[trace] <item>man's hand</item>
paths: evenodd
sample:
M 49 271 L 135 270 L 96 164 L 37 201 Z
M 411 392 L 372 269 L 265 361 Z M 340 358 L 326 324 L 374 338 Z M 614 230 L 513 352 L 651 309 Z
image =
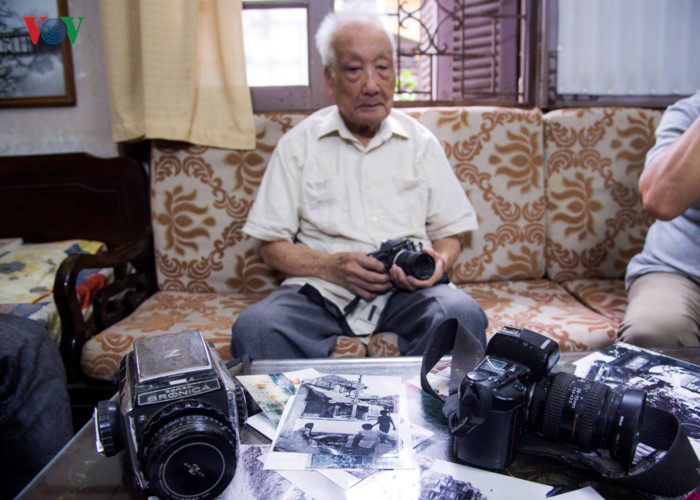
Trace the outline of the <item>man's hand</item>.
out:
M 409 291 L 431 287 L 438 283 L 460 253 L 461 243 L 457 237 L 449 237 L 433 241 L 433 248 L 423 248 L 424 252 L 429 254 L 435 259 L 436 265 L 434 274 L 428 280 L 420 280 L 406 275 L 403 270 L 394 265 L 387 276 L 384 266 L 380 261 L 361 252 L 342 252 L 330 254 L 314 250 L 286 241 L 264 242 L 261 247 L 261 256 L 268 265 L 288 276 L 315 276 L 336 284 L 365 300 L 370 301 L 391 289 L 393 285 Z
M 435 261 L 435 270 L 432 276 L 425 280 L 419 280 L 412 276 L 407 276 L 405 272 L 395 264 L 390 270 L 390 275 L 393 282 L 397 287 L 409 291 L 413 291 L 434 286 L 441 281 L 445 272 L 450 268 L 461 252 L 461 244 L 457 236 L 453 236 L 436 240 L 432 242 L 434 248 L 423 248 L 423 252 L 432 256 Z
M 446 271 L 445 262 L 444 258 L 432 248 L 423 248 L 423 252 L 432 256 L 435 261 L 435 270 L 432 276 L 425 280 L 419 280 L 413 276 L 409 276 L 398 266 L 395 263 L 390 270 L 391 281 L 399 288 L 409 291 L 414 291 L 420 289 L 432 287 L 440 281 Z
M 362 298 L 369 301 L 390 290 L 392 286 L 389 276 L 385 273 L 383 264 L 377 260 L 360 252 L 345 252 L 330 254 L 314 250 L 286 241 L 264 242 L 261 247 L 261 256 L 268 265 L 288 276 L 312 276 L 324 279 L 343 287 Z
M 384 266 L 380 261 L 361 252 L 342 252 L 331 255 L 328 267 L 329 275 L 326 279 L 345 288 L 366 301 L 371 301 L 379 295 L 388 292 L 392 287 L 390 278 L 384 271 Z

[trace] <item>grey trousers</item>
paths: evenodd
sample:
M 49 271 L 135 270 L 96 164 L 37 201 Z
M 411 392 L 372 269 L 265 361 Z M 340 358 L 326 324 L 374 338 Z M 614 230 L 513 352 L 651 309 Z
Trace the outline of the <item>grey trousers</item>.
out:
M 342 314 L 334 305 L 326 301 L 323 305 L 300 292 L 300 285 L 283 285 L 261 301 L 247 308 L 233 324 L 231 351 L 234 358 L 247 354 L 253 359 L 322 358 L 328 357 L 335 347 L 339 335 L 352 335 Z M 440 283 L 434 287 L 413 292 L 395 291 L 380 316 L 376 331 L 397 333 L 400 352 L 405 355 L 422 355 L 431 332 L 446 319 L 456 318 L 468 328 L 485 347 L 486 341 L 485 333 L 488 322 L 485 313 L 471 297 L 464 292 Z
M 66 385 L 66 375 L 58 350 L 45 329 L 33 320 L 7 315 L 0 315 L 0 498 L 13 498 L 51 459 L 73 436 L 70 406 Z
M 625 342 L 643 347 L 680 346 L 700 346 L 700 286 L 684 276 L 670 273 L 649 273 L 638 278 L 632 283 L 628 293 L 629 303 L 623 322 L 618 330 L 618 338 Z

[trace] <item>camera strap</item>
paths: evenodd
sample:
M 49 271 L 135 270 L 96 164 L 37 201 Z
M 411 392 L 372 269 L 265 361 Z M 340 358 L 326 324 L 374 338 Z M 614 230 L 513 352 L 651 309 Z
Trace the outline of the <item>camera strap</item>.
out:
M 667 411 L 647 405 L 640 431 L 640 442 L 660 452 L 654 457 L 643 459 L 628 471 L 623 470 L 621 466 L 611 458 L 594 453 L 586 453 L 573 446 L 550 441 L 532 432 L 527 433 L 518 449 L 519 452 L 558 459 L 576 468 L 593 471 L 605 478 L 655 495 L 674 496 L 687 494 L 700 484 L 700 462 L 676 415 Z M 423 390 L 444 402 L 443 413 L 446 417 L 451 434 L 457 436 L 464 432 L 463 425 L 457 418 L 459 403 L 459 385 L 467 374 L 483 356 L 484 348 L 472 333 L 456 319 L 448 319 L 435 329 L 428 341 L 421 367 L 421 383 Z M 448 396 L 441 395 L 430 385 L 427 376 L 444 355 L 452 354 Z

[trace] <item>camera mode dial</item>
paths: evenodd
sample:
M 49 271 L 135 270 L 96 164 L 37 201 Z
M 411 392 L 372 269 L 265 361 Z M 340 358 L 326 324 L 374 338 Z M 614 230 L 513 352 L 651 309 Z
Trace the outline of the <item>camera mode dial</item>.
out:
M 472 371 L 468 372 L 467 377 L 469 381 L 474 382 L 482 382 L 488 379 L 488 374 L 482 371 Z

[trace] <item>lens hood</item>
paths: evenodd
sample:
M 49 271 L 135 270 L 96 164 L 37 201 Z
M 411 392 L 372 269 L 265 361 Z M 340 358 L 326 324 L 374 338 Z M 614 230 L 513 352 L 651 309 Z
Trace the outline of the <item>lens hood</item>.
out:
M 626 470 L 631 467 L 639 439 L 641 426 L 643 419 L 646 400 L 646 392 L 641 390 L 634 389 L 625 391 L 622 396 L 615 422 L 617 426 L 616 434 L 609 450 L 612 458 L 617 462 Z

